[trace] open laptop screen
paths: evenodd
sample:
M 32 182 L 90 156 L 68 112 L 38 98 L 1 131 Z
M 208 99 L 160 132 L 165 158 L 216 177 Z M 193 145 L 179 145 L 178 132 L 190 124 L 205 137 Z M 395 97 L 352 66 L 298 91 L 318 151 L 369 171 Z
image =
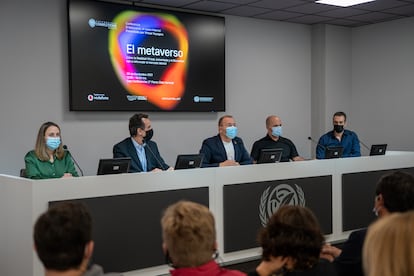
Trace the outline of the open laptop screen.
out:
M 257 161 L 257 164 L 268 163 L 273 163 L 280 162 L 282 156 L 283 150 L 280 148 L 275 148 L 273 149 L 261 149 L 259 157 Z
M 374 144 L 376 145 L 372 145 L 370 151 L 370 156 L 381 155 L 385 155 L 387 147 L 387 144 Z
M 175 170 L 184 169 L 196 168 L 200 168 L 203 158 L 203 154 L 182 154 L 177 156 L 175 167 Z
M 101 175 L 111 174 L 128 173 L 129 171 L 130 164 L 131 162 L 131 158 L 127 157 L 123 158 L 102 159 L 99 160 L 97 175 Z
M 343 153 L 343 147 L 341 146 L 329 146 L 331 147 L 326 147 L 325 154 L 325 159 L 340 158 L 342 157 Z

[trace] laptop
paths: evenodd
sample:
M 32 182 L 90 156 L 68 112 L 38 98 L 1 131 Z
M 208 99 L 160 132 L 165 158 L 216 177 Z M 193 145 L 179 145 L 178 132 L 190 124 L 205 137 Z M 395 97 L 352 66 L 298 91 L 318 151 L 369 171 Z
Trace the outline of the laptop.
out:
M 131 161 L 131 158 L 127 157 L 123 158 L 102 159 L 99 160 L 97 175 L 116 174 L 124 173 L 128 173 Z
M 178 155 L 176 160 L 175 167 L 174 169 L 177 170 L 183 169 L 200 168 L 202 163 L 203 158 L 203 154 L 180 154 L 182 155 Z
M 328 146 L 330 147 L 326 147 L 325 152 L 325 159 L 340 158 L 342 157 L 343 153 L 343 147 L 341 146 Z
M 257 159 L 257 164 L 270 163 L 275 163 L 280 162 L 282 156 L 283 150 L 280 148 L 274 148 L 272 149 L 261 149 L 258 160 Z
M 387 144 L 375 144 L 371 146 L 370 153 L 369 155 L 372 156 L 381 155 L 385 155 L 387 147 Z

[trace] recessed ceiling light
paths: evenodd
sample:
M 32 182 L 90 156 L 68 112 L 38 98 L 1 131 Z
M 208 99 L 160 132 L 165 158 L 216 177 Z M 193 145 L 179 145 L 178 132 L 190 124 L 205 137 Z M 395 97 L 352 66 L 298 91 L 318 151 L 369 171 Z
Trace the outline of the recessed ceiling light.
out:
M 317 0 L 316 3 L 326 4 L 338 6 L 343 7 L 347 7 L 359 4 L 375 1 L 376 0 Z

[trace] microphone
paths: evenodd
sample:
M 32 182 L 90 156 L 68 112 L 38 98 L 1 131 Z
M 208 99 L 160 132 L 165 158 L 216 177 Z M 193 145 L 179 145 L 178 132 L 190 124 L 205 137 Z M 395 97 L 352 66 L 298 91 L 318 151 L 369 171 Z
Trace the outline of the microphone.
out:
M 162 170 L 166 170 L 169 168 L 164 168 L 164 167 L 162 163 L 157 157 L 151 149 L 152 148 L 148 145 L 146 144 L 148 143 L 144 143 L 143 145 L 145 148 L 149 148 L 148 149 L 151 154 L 156 160 L 158 164 Z
M 323 145 L 319 144 L 319 142 L 317 142 L 317 141 L 313 139 L 312 139 L 309 135 L 308 140 L 310 140 L 315 144 L 318 146 L 322 147 L 325 151 L 326 149 L 327 148 Z
M 370 150 L 370 148 L 364 143 L 360 140 L 359 139 L 360 144 L 364 146 L 369 152 Z
M 67 145 L 63 145 L 64 152 L 65 150 L 70 156 L 73 161 L 79 170 L 81 174 L 81 176 L 84 176 L 84 174 L 81 168 L 77 162 L 68 149 Z

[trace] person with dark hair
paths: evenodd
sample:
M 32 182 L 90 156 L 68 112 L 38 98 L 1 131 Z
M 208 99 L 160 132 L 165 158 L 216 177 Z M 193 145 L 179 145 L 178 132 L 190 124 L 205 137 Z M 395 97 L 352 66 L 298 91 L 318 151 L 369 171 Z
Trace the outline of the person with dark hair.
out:
M 382 176 L 377 184 L 375 194 L 374 208 L 373 210 L 378 217 L 380 219 L 394 212 L 405 212 L 414 210 L 414 176 L 410 174 L 399 171 L 395 171 L 395 172 Z M 351 233 L 347 241 L 343 244 L 342 249 L 336 247 L 328 244 L 324 246 L 321 257 L 333 261 L 338 272 L 339 276 L 351 275 L 356 276 L 364 276 L 362 268 L 362 250 L 367 230 L 366 228 Z
M 260 155 L 260 151 L 263 149 L 282 149 L 281 162 L 298 161 L 302 161 L 305 159 L 299 155 L 296 148 L 293 142 L 289 139 L 282 136 L 282 122 L 279 116 L 271 115 L 266 118 L 266 123 L 267 135 L 254 143 L 251 152 L 251 156 L 255 164 L 258 160 Z
M 345 113 L 340 111 L 333 114 L 333 129 L 319 138 L 318 144 L 316 148 L 316 159 L 325 159 L 325 152 L 327 147 L 338 146 L 343 146 L 343 152 L 342 157 L 357 157 L 361 156 L 359 139 L 356 133 L 352 131 L 345 129 L 347 117 Z
M 134 114 L 129 120 L 129 129 L 130 137 L 126 138 L 122 141 L 113 146 L 113 158 L 130 157 L 131 159 L 131 163 L 129 172 L 133 173 L 136 172 L 145 172 L 167 170 L 172 170 L 173 168 L 166 164 L 159 152 L 156 142 L 151 140 L 154 132 L 148 114 L 138 113 L 140 114 Z
M 76 170 L 72 159 L 69 152 L 64 150 L 61 135 L 61 131 L 59 126 L 52 122 L 44 122 L 39 129 L 36 142 L 35 149 L 28 152 L 25 156 L 25 177 L 35 179 L 41 179 L 56 178 L 78 176 L 78 174 Z
M 324 238 L 318 222 L 312 211 L 305 207 L 300 206 L 284 205 L 277 210 L 270 218 L 265 227 L 260 232 L 258 238 L 260 244 L 262 248 L 262 262 L 257 266 L 255 271 L 248 274 L 250 276 L 268 276 L 275 275 L 292 276 L 296 275 L 329 276 L 336 276 L 335 270 L 332 264 L 319 258 L 320 253 L 324 242 Z
M 237 137 L 238 129 L 237 130 L 235 119 L 230 115 L 223 115 L 218 122 L 218 135 L 205 139 L 199 152 L 203 155 L 202 167 L 213 167 L 234 166 L 252 164 L 252 161 L 245 147 L 241 138 Z
M 206 206 L 190 201 L 180 201 L 169 206 L 165 211 L 162 217 L 161 221 L 163 242 L 162 247 L 169 265 L 174 268 L 169 272 L 172 276 L 242 276 L 246 274 L 238 271 L 221 268 L 214 259 L 217 255 L 217 248 L 215 224 L 214 216 Z
M 84 276 L 95 276 L 104 275 L 101 267 L 97 265 L 92 265 L 88 270 L 88 266 L 93 253 L 94 243 L 92 239 L 92 217 L 84 204 L 68 202 L 63 202 L 52 206 L 46 212 L 39 216 L 34 226 L 34 244 L 37 254 L 45 269 L 45 276 L 57 276 L 61 275 Z M 107 275 L 120 275 L 118 274 L 104 274 Z

